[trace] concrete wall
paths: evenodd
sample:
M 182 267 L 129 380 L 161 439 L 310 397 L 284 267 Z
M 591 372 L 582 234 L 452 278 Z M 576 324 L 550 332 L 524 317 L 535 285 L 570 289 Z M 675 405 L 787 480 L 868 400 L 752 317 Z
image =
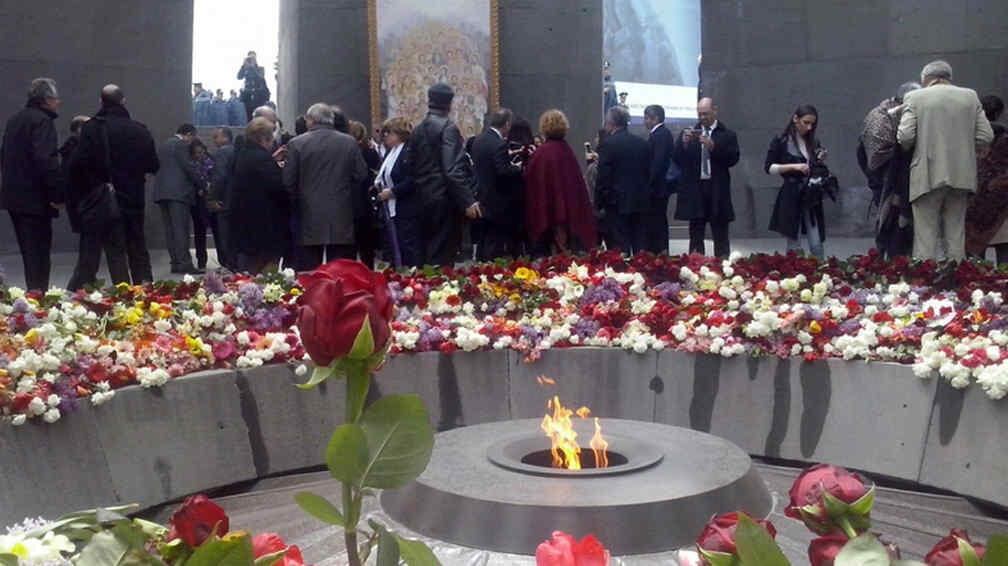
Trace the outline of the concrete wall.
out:
M 414 392 L 424 400 L 437 431 L 494 421 L 542 416 L 547 398 L 555 394 L 568 406 L 586 405 L 602 420 L 620 418 L 667 424 L 708 432 L 733 442 L 750 454 L 808 462 L 826 462 L 942 488 L 1008 506 L 1008 483 L 1003 455 L 1008 443 L 1008 401 L 991 401 L 977 386 L 961 392 L 940 381 L 916 379 L 909 366 L 831 360 L 827 362 L 699 356 L 669 351 L 639 355 L 615 349 L 580 348 L 549 351 L 531 365 L 516 352 L 431 353 L 394 356 L 375 377 L 369 397 Z M 171 381 L 160 389 L 123 388 L 108 404 L 94 407 L 83 401 L 79 410 L 52 425 L 32 423 L 22 427 L 0 426 L 0 525 L 15 522 L 26 516 L 55 516 L 79 508 L 136 502 L 146 507 L 241 481 L 322 465 L 325 445 L 344 411 L 343 382 L 328 383 L 311 392 L 293 387 L 299 380 L 287 366 L 268 366 L 251 370 L 206 372 Z M 555 379 L 556 387 L 542 387 L 535 378 L 543 374 Z
M 761 171 L 768 139 L 783 128 L 796 104 L 810 102 L 821 109 L 821 139 L 831 152 L 830 161 L 844 188 L 839 205 L 827 204 L 831 235 L 862 235 L 871 231 L 865 213 L 869 198 L 854 156 L 858 128 L 865 113 L 904 81 L 916 77 L 922 65 L 934 57 L 947 57 L 956 71 L 956 81 L 982 92 L 1008 92 L 1008 3 L 998 0 L 881 0 L 877 2 L 814 2 L 810 0 L 703 0 L 703 90 L 719 100 L 724 122 L 739 132 L 744 157 L 734 171 L 737 220 L 732 228 L 735 235 L 769 235 L 765 230 L 778 182 Z M 72 114 L 94 111 L 97 89 L 111 80 L 126 88 L 131 111 L 161 139 L 188 116 L 192 38 L 192 0 L 132 0 L 128 2 L 56 0 L 44 4 L 8 1 L 0 4 L 0 71 L 6 79 L 0 93 L 3 111 L 9 114 L 22 105 L 26 82 L 36 75 L 50 75 L 59 80 L 65 101 L 59 126 L 64 131 Z M 602 53 L 602 0 L 500 0 L 501 101 L 534 123 L 545 108 L 561 107 L 573 122 L 568 141 L 576 148 L 591 138 L 600 121 L 598 96 Z M 350 117 L 369 120 L 366 0 L 281 0 L 280 85 L 281 116 L 288 124 L 312 102 L 327 101 L 341 105 Z M 9 220 L 0 220 L 0 253 L 16 251 Z M 65 220 L 58 221 L 56 249 L 76 249 Z M 161 246 L 161 221 L 152 216 L 148 232 L 152 246 Z
M 128 107 L 136 120 L 146 123 L 157 139 L 168 137 L 181 122 L 190 119 L 193 0 L 131 0 L 127 2 L 58 0 L 43 3 L 9 0 L 0 3 L 0 74 L 4 79 L 0 88 L 0 112 L 4 120 L 24 105 L 28 83 L 35 77 L 48 76 L 57 80 L 64 107 L 56 125 L 63 139 L 67 133 L 70 120 L 75 114 L 93 114 L 98 109 L 98 94 L 103 84 L 116 83 L 126 91 Z M 64 216 L 55 223 L 55 248 L 65 250 L 76 249 L 77 243 Z M 5 213 L 0 221 L 0 253 L 16 252 L 17 248 L 9 218 Z M 159 245 L 160 222 L 147 215 L 156 229 L 147 231 Z
M 769 138 L 783 130 L 795 106 L 810 102 L 820 110 L 820 138 L 830 152 L 829 162 L 844 188 L 839 205 L 827 204 L 827 235 L 862 235 L 871 230 L 864 216 L 870 198 L 854 156 L 861 122 L 869 109 L 888 96 L 903 82 L 916 79 L 925 63 L 941 56 L 953 65 L 955 82 L 985 93 L 1008 94 L 1008 4 L 1000 0 L 975 0 L 948 2 L 941 0 L 882 0 L 870 2 L 817 2 L 802 0 L 703 0 L 703 89 L 720 102 L 722 119 L 739 133 L 743 159 L 734 171 L 736 220 L 733 233 L 765 233 L 778 182 L 762 170 Z

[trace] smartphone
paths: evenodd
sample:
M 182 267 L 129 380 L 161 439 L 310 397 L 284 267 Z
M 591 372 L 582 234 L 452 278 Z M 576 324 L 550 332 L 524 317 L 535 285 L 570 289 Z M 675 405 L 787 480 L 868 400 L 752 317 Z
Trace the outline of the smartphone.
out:
M 592 146 L 590 142 L 586 142 L 584 143 L 585 151 L 588 152 L 592 152 Z

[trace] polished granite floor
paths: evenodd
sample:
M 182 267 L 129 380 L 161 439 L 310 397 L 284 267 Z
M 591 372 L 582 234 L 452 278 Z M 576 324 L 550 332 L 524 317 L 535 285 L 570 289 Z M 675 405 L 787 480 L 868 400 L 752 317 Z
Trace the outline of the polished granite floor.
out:
M 294 503 L 293 496 L 298 491 L 313 491 L 338 501 L 340 485 L 325 472 L 311 472 L 261 480 L 217 499 L 229 513 L 231 528 L 259 532 L 277 532 L 291 544 L 299 544 L 307 561 L 318 566 L 335 566 L 345 563 L 341 531 L 323 524 L 303 513 Z M 918 491 L 909 486 L 894 487 L 880 480 L 873 515 L 873 530 L 902 549 L 903 557 L 921 559 L 931 547 L 953 527 L 964 528 L 975 538 L 985 539 L 993 534 L 1008 532 L 1008 515 L 1003 510 L 986 508 L 957 495 Z M 813 535 L 801 524 L 784 516 L 782 512 L 790 486 L 800 469 L 757 462 L 757 466 L 775 499 L 775 508 L 770 517 L 778 531 L 778 543 L 794 565 L 807 564 L 806 549 Z M 440 556 L 445 566 L 533 566 L 532 557 L 458 558 L 454 555 Z M 635 560 L 632 556 L 613 565 L 660 564 L 653 560 Z M 156 519 L 167 520 L 172 508 L 167 507 L 150 514 Z M 376 511 L 376 506 L 372 503 L 369 510 Z M 596 533 L 603 541 L 605 533 Z

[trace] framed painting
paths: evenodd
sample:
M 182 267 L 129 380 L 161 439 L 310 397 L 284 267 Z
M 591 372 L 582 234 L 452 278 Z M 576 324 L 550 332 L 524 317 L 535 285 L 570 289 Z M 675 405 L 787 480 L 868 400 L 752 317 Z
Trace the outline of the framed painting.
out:
M 498 0 L 440 0 L 436 2 L 419 3 L 414 0 L 368 0 L 369 52 L 372 124 L 376 126 L 391 117 L 406 117 L 415 125 L 422 121 L 427 111 L 427 89 L 438 81 L 452 85 L 455 93 L 452 116 L 465 137 L 482 132 L 485 115 L 499 106 Z

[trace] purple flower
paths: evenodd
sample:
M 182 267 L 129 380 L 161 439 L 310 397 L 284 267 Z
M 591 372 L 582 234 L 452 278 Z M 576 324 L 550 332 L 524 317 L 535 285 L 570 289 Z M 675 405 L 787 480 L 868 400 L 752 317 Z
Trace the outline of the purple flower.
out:
M 600 324 L 595 320 L 588 318 L 582 318 L 572 327 L 572 333 L 576 335 L 583 340 L 595 336 L 600 329 Z
M 238 292 L 241 306 L 246 313 L 253 312 L 263 303 L 263 290 L 255 283 L 248 282 L 240 286 Z
M 678 296 L 681 290 L 681 284 L 674 282 L 666 281 L 656 286 L 654 290 L 662 300 L 670 301 Z
M 61 413 L 68 413 L 78 410 L 78 402 L 76 392 L 69 384 L 64 381 L 55 381 L 52 386 L 53 392 L 60 397 L 60 401 L 58 408 Z
M 203 282 L 204 288 L 210 293 L 214 295 L 219 295 L 224 293 L 226 289 L 224 281 L 218 272 L 210 272 L 204 277 Z
M 30 312 L 30 304 L 23 298 L 19 298 L 12 303 L 13 313 L 22 314 Z
M 626 294 L 626 290 L 614 279 L 610 278 L 606 278 L 602 283 L 588 287 L 584 292 L 580 301 L 581 306 L 590 306 L 602 303 L 620 301 Z

